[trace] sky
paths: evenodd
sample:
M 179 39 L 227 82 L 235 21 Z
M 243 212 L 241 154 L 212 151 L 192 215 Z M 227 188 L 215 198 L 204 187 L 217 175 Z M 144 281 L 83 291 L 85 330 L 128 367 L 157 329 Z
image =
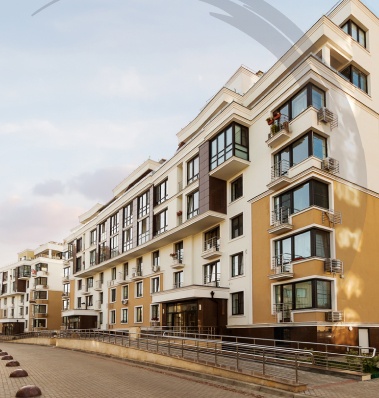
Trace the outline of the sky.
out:
M 0 17 L 0 227 L 0 267 L 17 261 L 17 252 L 51 241 L 61 242 L 78 224 L 78 216 L 98 203 L 105 203 L 112 198 L 112 189 L 149 157 L 154 160 L 173 157 L 178 143 L 176 134 L 192 120 L 206 103 L 228 80 L 241 64 L 255 70 L 267 71 L 277 59 L 258 41 L 210 13 L 225 13 L 214 5 L 228 0 L 60 0 L 33 16 L 36 11 L 51 1 L 47 0 L 10 0 L 2 2 Z M 336 4 L 336 0 L 265 0 L 286 15 L 304 32 Z M 379 6 L 377 0 L 364 0 L 365 4 L 379 16 Z

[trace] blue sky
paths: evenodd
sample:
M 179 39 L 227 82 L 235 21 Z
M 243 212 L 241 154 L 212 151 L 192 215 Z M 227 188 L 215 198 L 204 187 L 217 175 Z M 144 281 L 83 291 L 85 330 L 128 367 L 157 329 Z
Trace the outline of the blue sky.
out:
M 254 70 L 267 70 L 277 58 L 249 36 L 211 16 L 209 12 L 222 12 L 205 0 L 61 0 L 32 17 L 35 11 L 50 0 L 13 0 L 2 3 L 0 19 L 0 162 L 0 267 L 16 260 L 16 253 L 26 248 L 33 248 L 50 240 L 61 241 L 78 222 L 77 217 L 98 202 L 104 203 L 113 196 L 111 190 L 136 167 L 149 157 L 155 160 L 172 157 L 177 145 L 176 133 L 194 117 L 214 93 L 218 91 L 242 63 Z M 267 0 L 305 31 L 335 4 L 335 0 L 310 1 L 298 0 Z M 379 16 L 378 0 L 366 0 L 365 4 Z

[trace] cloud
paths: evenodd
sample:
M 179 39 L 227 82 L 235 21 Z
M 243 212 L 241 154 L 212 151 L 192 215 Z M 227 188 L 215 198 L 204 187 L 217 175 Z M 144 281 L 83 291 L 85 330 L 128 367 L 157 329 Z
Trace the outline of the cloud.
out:
M 43 183 L 40 183 L 34 186 L 33 191 L 32 189 L 33 194 L 43 196 L 51 196 L 64 193 L 65 188 L 63 183 L 61 181 L 57 180 L 50 180 Z

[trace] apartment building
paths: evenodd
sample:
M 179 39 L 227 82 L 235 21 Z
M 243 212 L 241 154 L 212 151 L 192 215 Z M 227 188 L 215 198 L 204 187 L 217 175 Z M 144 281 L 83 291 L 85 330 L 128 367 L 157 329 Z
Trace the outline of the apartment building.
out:
M 62 282 L 62 276 L 63 264 L 62 257 L 63 245 L 55 242 L 50 242 L 39 246 L 36 250 L 26 249 L 18 254 L 18 261 L 10 265 L 0 268 L 0 333 L 5 334 L 19 334 L 27 331 L 54 330 L 61 328 Z
M 342 0 L 327 16 L 323 16 L 292 48 L 264 74 L 241 67 L 190 123 L 177 134 L 179 148 L 171 159 L 158 161 L 147 160 L 113 190 L 113 199 L 105 205 L 98 204 L 80 217 L 80 225 L 66 238 L 67 250 L 62 318 L 65 328 L 129 329 L 152 326 L 214 328 L 223 333 L 272 338 L 379 346 L 379 318 L 374 306 L 376 285 L 379 273 L 375 265 L 379 183 L 376 173 L 378 164 L 376 150 L 379 145 L 379 76 L 375 65 L 379 65 L 379 19 L 358 0 Z

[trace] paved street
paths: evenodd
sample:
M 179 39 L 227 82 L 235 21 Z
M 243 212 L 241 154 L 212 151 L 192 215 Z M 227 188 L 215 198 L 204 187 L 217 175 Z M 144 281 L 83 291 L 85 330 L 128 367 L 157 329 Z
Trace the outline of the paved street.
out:
M 127 397 L 131 396 L 140 398 L 181 397 L 187 398 L 214 397 L 221 398 L 262 397 L 266 398 L 275 396 L 274 394 L 264 393 L 254 388 L 248 389 L 199 379 L 190 375 L 167 371 L 149 366 L 137 365 L 133 363 L 116 359 L 50 347 L 6 343 L 0 342 L 0 349 L 7 352 L 14 357 L 29 374 L 28 378 L 9 378 L 10 372 L 16 368 L 5 367 L 6 361 L 0 361 L 0 398 L 7 398 L 14 397 L 18 389 L 23 385 L 34 384 L 41 388 L 44 397 L 53 398 L 74 398 Z M 308 384 L 309 388 L 304 395 L 317 397 L 338 398 L 379 398 L 379 379 L 363 382 L 345 379 L 333 376 L 302 372 L 302 381 Z

